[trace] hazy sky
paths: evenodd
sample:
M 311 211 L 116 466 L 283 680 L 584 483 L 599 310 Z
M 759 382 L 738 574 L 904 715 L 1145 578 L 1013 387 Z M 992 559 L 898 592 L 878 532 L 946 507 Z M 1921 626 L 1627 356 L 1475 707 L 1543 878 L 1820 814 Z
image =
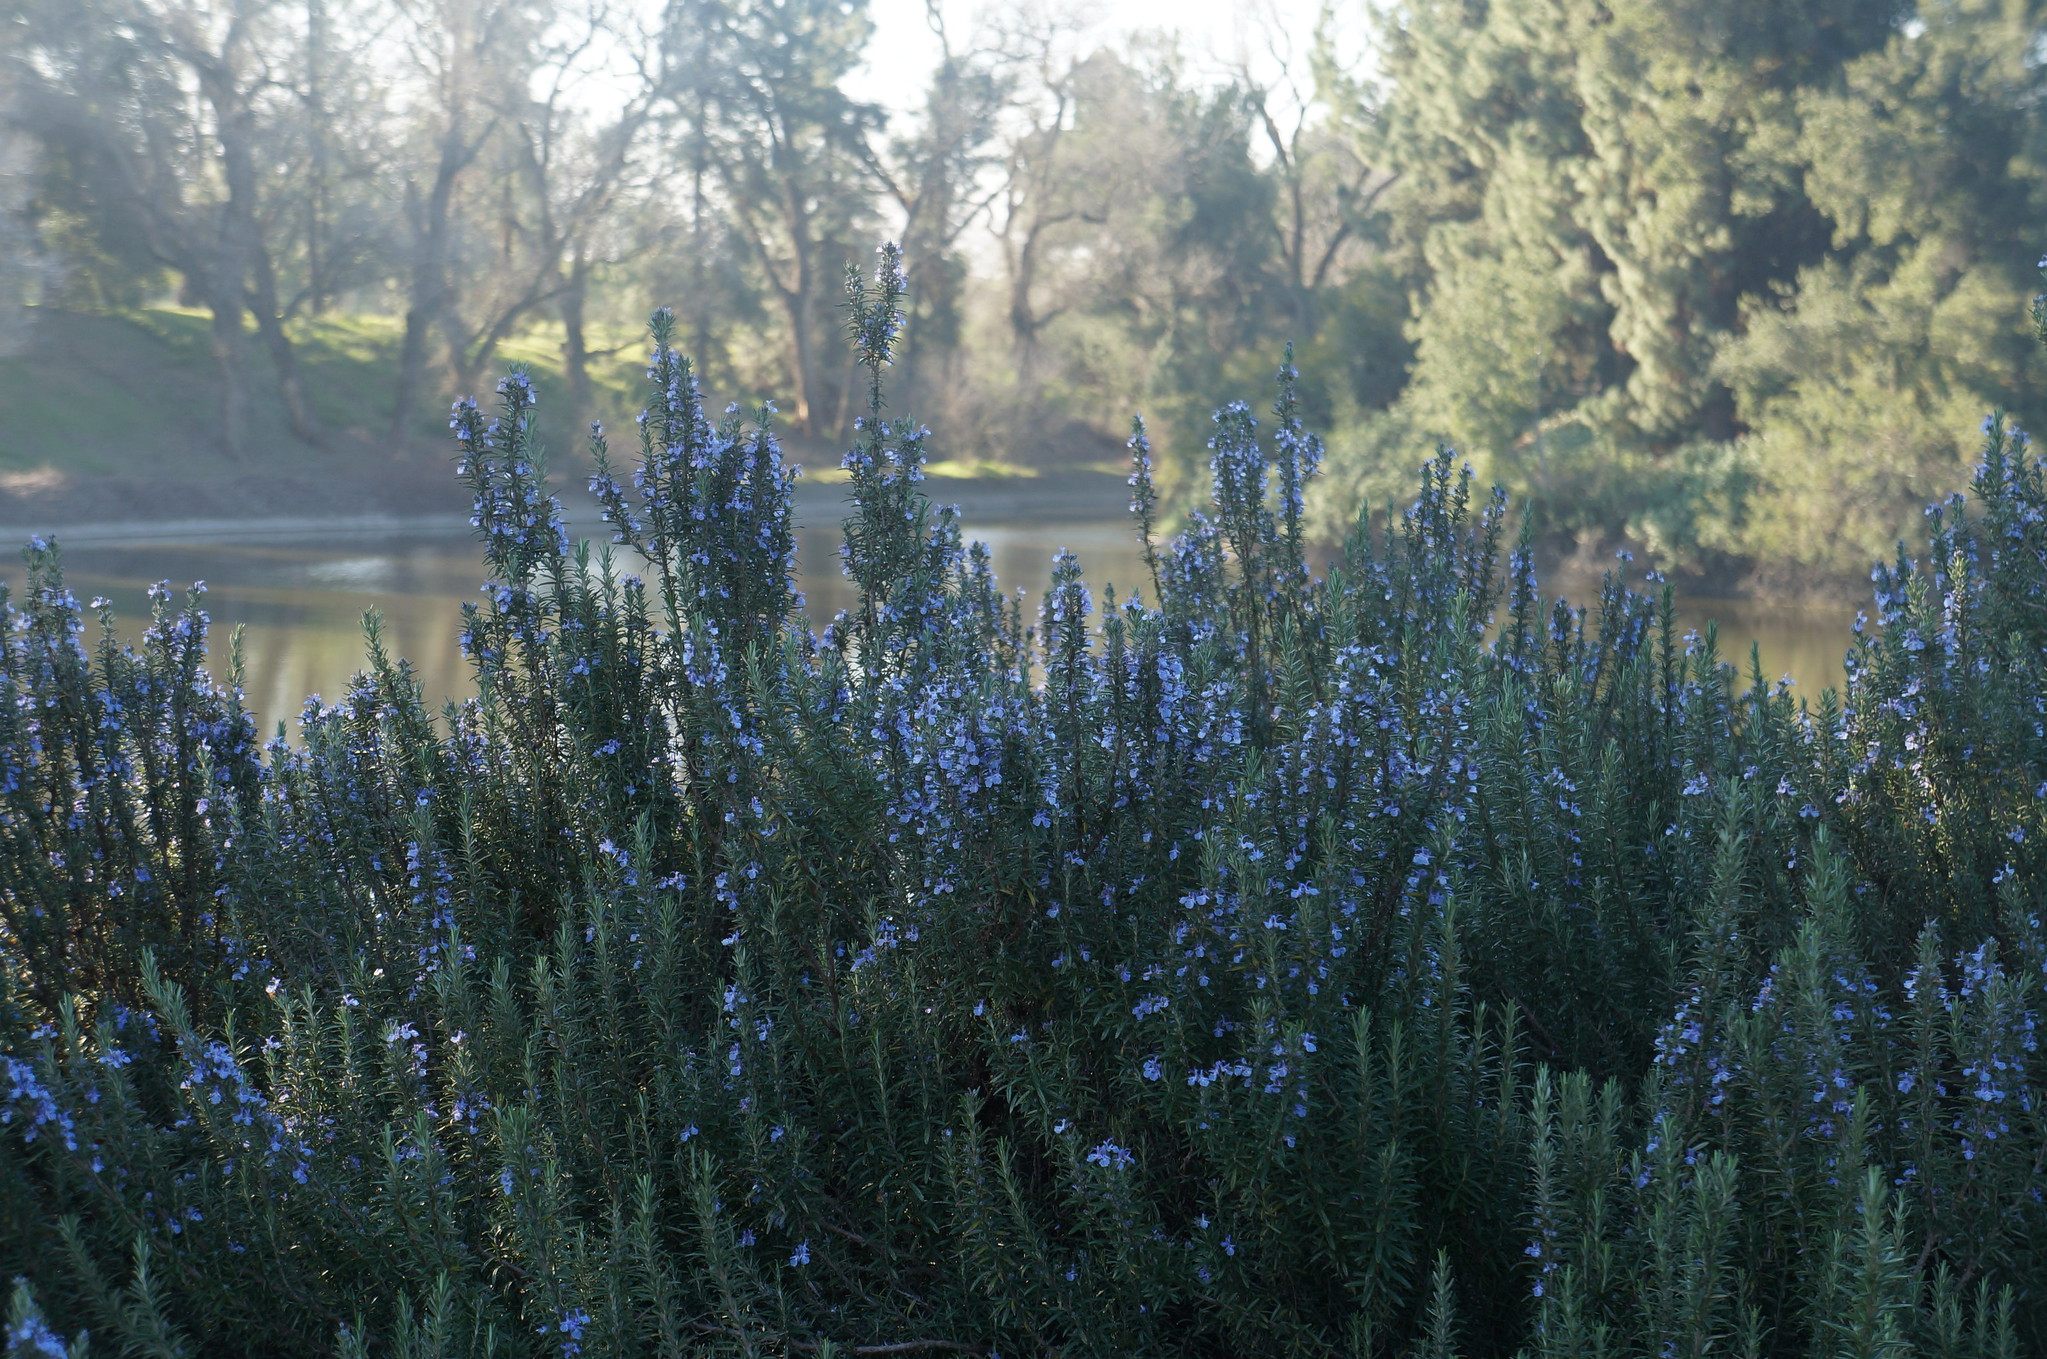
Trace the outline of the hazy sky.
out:
M 1274 26 L 1298 54 L 1306 55 L 1323 0 L 1094 0 L 1084 4 L 1061 4 L 1054 9 L 1085 16 L 1091 35 L 1106 43 L 1142 30 L 1178 32 L 1191 67 L 1196 73 L 1249 57 L 1255 70 L 1267 64 L 1263 59 Z M 900 110 L 919 103 L 927 76 L 936 62 L 938 46 L 927 21 L 925 0 L 870 0 L 869 11 L 876 25 L 869 66 L 853 84 L 853 94 Z M 943 0 L 947 22 L 957 48 L 972 29 L 980 0 Z M 1336 7 L 1341 28 L 1355 31 L 1365 0 L 1338 0 Z

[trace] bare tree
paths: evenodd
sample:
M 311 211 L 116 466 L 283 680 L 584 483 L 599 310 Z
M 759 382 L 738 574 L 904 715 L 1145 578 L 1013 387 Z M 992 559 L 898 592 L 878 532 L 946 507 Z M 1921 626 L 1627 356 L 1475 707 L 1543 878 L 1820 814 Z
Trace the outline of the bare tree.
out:
M 1369 221 L 1381 197 L 1397 182 L 1398 174 L 1377 166 L 1363 145 L 1376 120 L 1362 103 L 1367 91 L 1344 75 L 1334 53 L 1331 13 L 1326 7 L 1305 60 L 1275 16 L 1264 28 L 1271 76 L 1254 72 L 1249 61 L 1239 61 L 1232 72 L 1262 130 L 1279 188 L 1279 211 L 1273 215 L 1272 228 L 1283 269 L 1289 318 L 1299 339 L 1310 339 L 1318 329 L 1317 303 L 1345 257 L 1360 244 L 1360 228 Z
M 400 175 L 409 249 L 404 283 L 405 315 L 392 408 L 391 437 L 396 441 L 409 435 L 428 365 L 428 347 L 437 328 L 446 336 L 462 336 L 453 271 L 461 228 L 458 196 L 467 175 L 502 128 L 503 110 L 493 94 L 522 84 L 533 30 L 539 21 L 532 0 L 394 0 L 405 24 L 400 37 L 411 63 L 409 112 L 412 136 Z M 452 356 L 458 367 L 469 346 L 457 339 Z
M 1093 428 L 1095 437 L 1050 436 L 1077 451 L 1094 446 L 1134 397 L 1152 408 L 1169 438 L 1191 435 L 1195 416 L 1181 404 L 1184 393 L 1218 388 L 1245 347 L 1265 344 L 1278 293 L 1273 244 L 1274 180 L 1249 154 L 1254 120 L 1241 89 L 1190 81 L 1180 49 L 1169 39 L 1138 37 L 1119 49 L 1089 48 L 1060 24 L 1041 22 L 1021 36 L 1032 55 L 1030 85 L 1012 115 L 1004 187 L 995 228 L 1002 250 L 1005 311 L 1015 359 L 1014 418 L 1019 441 L 1035 430 Z
M 1043 301 L 1039 284 L 1047 250 L 1070 223 L 1105 224 L 1108 210 L 1102 186 L 1072 174 L 1061 151 L 1072 130 L 1077 95 L 1076 82 L 1084 57 L 1074 44 L 1075 27 L 1063 15 L 1017 11 L 1007 41 L 1029 83 L 1007 111 L 1009 124 L 998 216 L 994 224 L 1003 251 L 1007 300 L 1006 315 L 1014 347 L 1020 400 L 1028 402 L 1035 387 L 1040 333 L 1065 309 L 1064 301 Z
M 330 132 L 332 113 L 329 101 L 332 40 L 330 0 L 305 0 L 302 97 L 305 116 L 307 160 L 305 189 L 302 200 L 307 306 L 314 315 L 322 313 L 334 291 L 329 250 L 331 169 Z
M 564 360 L 576 422 L 580 425 L 591 405 L 587 308 L 593 276 L 601 265 L 621 258 L 612 212 L 635 169 L 637 156 L 657 110 L 674 91 L 673 52 L 659 29 L 644 26 L 630 9 L 600 0 L 587 0 L 571 20 L 567 16 L 542 56 L 545 89 L 513 118 L 521 170 L 534 206 L 532 256 L 537 267 L 526 295 L 516 301 L 519 316 L 550 300 L 564 327 Z M 604 111 L 579 107 L 575 99 L 581 88 L 599 82 L 617 102 Z M 485 338 L 494 344 L 513 315 L 508 307 Z
M 437 334 L 448 372 L 460 390 L 474 390 L 502 344 L 537 314 L 552 307 L 564 323 L 572 402 L 580 411 L 589 405 L 586 304 L 611 210 L 671 77 L 660 31 L 638 23 L 632 7 L 596 0 L 566 6 L 530 0 L 398 0 L 407 17 L 416 75 L 415 134 L 426 153 L 404 183 L 411 244 L 406 324 L 392 432 L 401 436 L 413 418 L 431 340 Z
M 968 267 L 961 248 L 966 230 L 985 218 L 1003 190 L 1001 149 L 998 136 L 1002 114 L 1014 96 L 1017 82 L 1014 55 L 988 34 L 960 46 L 948 25 L 942 0 L 926 0 L 926 19 L 938 41 L 941 56 L 913 131 L 892 141 L 887 159 L 876 158 L 872 170 L 902 218 L 898 237 L 906 257 L 909 310 L 899 360 L 916 383 L 927 359 L 938 351 L 955 352 L 961 338 L 963 296 Z

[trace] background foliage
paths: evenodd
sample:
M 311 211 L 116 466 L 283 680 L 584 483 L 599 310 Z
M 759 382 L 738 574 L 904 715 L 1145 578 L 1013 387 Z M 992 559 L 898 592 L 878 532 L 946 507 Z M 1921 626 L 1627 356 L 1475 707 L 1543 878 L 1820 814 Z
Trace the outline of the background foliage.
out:
M 1404 179 L 1388 210 L 1412 268 L 1417 362 L 1389 430 L 1433 432 L 1490 455 L 1493 474 L 1533 494 L 1551 524 L 1584 535 L 1626 530 L 1667 562 L 1745 559 L 1789 576 L 1847 569 L 1889 550 L 1920 503 L 1959 486 L 1974 455 L 1975 411 L 1996 404 L 2036 420 L 2035 358 L 2020 331 L 1973 319 L 2017 316 L 2040 240 L 2041 134 L 2037 113 L 2039 7 L 2020 4 L 1597 4 L 1561 0 L 1530 5 L 1413 4 L 1394 24 L 1381 124 Z M 1350 438 L 1372 449 L 1375 433 L 1369 419 Z
M 684 298 L 677 324 L 710 390 L 747 404 L 776 395 L 803 450 L 846 438 L 862 402 L 834 341 L 838 274 L 885 231 L 906 242 L 915 300 L 898 348 L 903 386 L 953 440 L 947 458 L 1066 468 L 1113 462 L 1129 407 L 1151 412 L 1170 509 L 1197 505 L 1208 411 L 1220 396 L 1254 397 L 1272 352 L 1297 344 L 1305 409 L 1332 431 L 1332 471 L 1309 521 L 1320 539 L 1339 541 L 1358 507 L 1405 497 L 1410 449 L 1443 438 L 1531 503 L 1545 544 L 1631 542 L 1668 568 L 1785 592 L 1825 588 L 1912 535 L 1919 506 L 1965 484 L 1983 408 L 2037 423 L 2038 360 L 2015 324 L 2043 235 L 2041 6 L 2029 0 L 1394 1 L 1328 10 L 1317 34 L 1265 34 L 1274 54 L 1216 67 L 1160 38 L 1104 43 L 1060 13 L 1025 3 L 932 11 L 941 56 L 922 95 L 893 112 L 850 95 L 874 39 L 859 0 L 9 0 L 0 7 L 0 327 L 20 336 L 24 307 L 125 311 L 173 296 L 211 318 L 217 439 L 250 451 L 287 426 L 305 443 L 348 447 L 300 370 L 338 313 L 391 336 L 357 431 L 382 441 L 424 439 L 441 398 L 473 391 L 511 343 L 557 349 L 570 398 L 544 413 L 560 442 L 596 411 L 601 375 L 653 299 Z

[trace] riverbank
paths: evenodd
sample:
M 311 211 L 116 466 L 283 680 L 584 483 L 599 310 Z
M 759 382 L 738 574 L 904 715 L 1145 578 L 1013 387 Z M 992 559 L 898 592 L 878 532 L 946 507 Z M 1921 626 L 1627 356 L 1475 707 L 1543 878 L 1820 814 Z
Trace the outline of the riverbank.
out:
M 71 500 L 0 500 L 0 543 L 22 543 L 32 536 L 50 537 L 70 548 L 365 538 L 460 538 L 471 533 L 467 506 L 459 495 L 436 497 L 448 503 L 426 512 L 403 513 L 377 509 L 315 513 L 176 514 L 176 501 L 166 497 L 156 503 L 169 513 L 117 516 Z M 1052 477 L 932 478 L 927 484 L 933 502 L 958 506 L 966 522 L 1037 526 L 1114 524 L 1126 516 L 1127 489 L 1121 477 L 1083 470 Z M 795 511 L 799 526 L 828 529 L 848 512 L 846 484 L 803 479 L 797 484 Z M 557 487 L 572 534 L 596 540 L 609 536 L 578 485 Z
M 258 382 L 249 455 L 233 460 L 217 444 L 214 371 L 203 312 L 150 307 L 113 317 L 50 311 L 37 316 L 25 351 L 0 359 L 0 539 L 55 532 L 68 541 L 179 541 L 368 533 L 466 532 L 468 505 L 445 426 L 447 393 L 434 393 L 410 427 L 393 438 L 387 394 L 397 335 L 386 320 L 356 317 L 312 319 L 297 328 L 302 379 L 322 436 L 316 445 L 295 437 L 265 382 Z M 938 442 L 930 487 L 934 501 L 959 504 L 969 518 L 1017 523 L 1083 522 L 1121 515 L 1127 498 L 1121 475 L 1097 468 L 1022 469 L 964 460 Z M 590 467 L 580 431 L 571 428 L 558 352 L 549 341 L 529 338 L 506 343 L 496 366 L 521 365 L 542 395 L 536 418 L 564 504 L 573 516 L 587 510 L 581 489 Z M 785 455 L 811 474 L 799 483 L 799 512 L 833 517 L 844 494 L 838 466 L 841 450 L 827 440 L 784 434 Z M 593 372 L 596 410 L 622 425 L 643 400 L 640 348 L 633 345 Z
M 39 315 L 27 350 L 0 362 L 0 544 L 44 534 L 72 546 L 370 538 L 431 539 L 468 534 L 468 494 L 456 476 L 442 392 L 435 395 L 405 438 L 389 438 L 390 411 L 384 401 L 397 337 L 386 320 L 357 317 L 315 319 L 298 327 L 304 383 L 323 432 L 320 447 L 294 439 L 273 399 L 257 402 L 254 453 L 239 461 L 228 458 L 214 440 L 214 375 L 203 312 L 153 307 L 115 316 L 51 312 Z M 1098 529 L 1127 521 L 1127 488 L 1121 473 L 1093 465 L 1023 468 L 963 460 L 937 440 L 928 489 L 935 502 L 957 504 L 969 525 Z M 590 468 L 580 441 L 568 427 L 564 384 L 553 344 L 529 337 L 506 344 L 500 360 L 527 368 L 543 398 L 536 415 L 555 470 L 554 482 L 579 537 L 607 537 L 582 487 Z M 1752 605 L 1831 609 L 1849 616 L 1863 597 L 1862 582 L 1744 569 L 1679 580 L 1682 593 Z M 845 514 L 840 449 L 829 441 L 784 435 L 785 454 L 809 473 L 798 483 L 797 520 L 809 528 L 831 528 Z M 1595 596 L 1600 573 L 1617 565 L 1612 550 L 1558 541 L 1538 545 L 1538 572 L 1548 590 L 1581 600 Z M 597 406 L 622 420 L 644 397 L 637 347 L 594 371 Z M 1637 585 L 1647 561 L 1629 568 Z

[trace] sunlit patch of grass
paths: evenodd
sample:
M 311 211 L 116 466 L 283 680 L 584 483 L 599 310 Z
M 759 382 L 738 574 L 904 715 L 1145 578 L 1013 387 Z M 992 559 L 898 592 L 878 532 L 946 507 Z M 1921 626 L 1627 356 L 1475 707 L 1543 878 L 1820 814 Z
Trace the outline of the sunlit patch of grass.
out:
M 149 454 L 161 441 L 165 428 L 202 428 L 214 418 L 216 402 L 201 317 L 166 309 L 121 317 L 97 317 L 50 313 L 38 316 L 26 350 L 0 362 L 0 468 L 22 470 L 48 465 L 92 475 L 115 470 Z
M 949 459 L 926 464 L 926 474 L 932 477 L 951 479 L 1029 479 L 1039 476 L 1038 469 L 987 459 Z
M 219 384 L 211 347 L 209 314 L 200 309 L 165 304 L 107 316 L 52 312 L 39 315 L 24 353 L 0 360 L 0 473 L 43 469 L 84 476 L 163 475 L 166 457 L 189 464 L 194 475 L 217 475 L 227 463 L 219 448 Z M 302 386 L 314 418 L 334 441 L 380 444 L 389 438 L 404 326 L 398 317 L 332 312 L 294 320 L 289 326 Z M 552 325 L 523 330 L 500 347 L 489 372 L 515 364 L 530 373 L 542 397 L 539 428 L 558 458 L 579 459 L 586 434 L 571 427 L 561 332 Z M 281 455 L 312 459 L 324 456 L 291 433 L 276 393 L 271 357 L 251 324 L 248 328 L 252 397 L 251 445 L 268 467 Z M 644 361 L 643 346 L 599 332 L 590 341 L 600 351 L 589 363 L 592 403 L 600 411 L 628 407 Z M 463 394 L 443 372 L 444 350 L 437 335 L 429 350 L 432 368 L 404 432 L 405 442 L 430 450 L 445 446 L 448 402 Z

